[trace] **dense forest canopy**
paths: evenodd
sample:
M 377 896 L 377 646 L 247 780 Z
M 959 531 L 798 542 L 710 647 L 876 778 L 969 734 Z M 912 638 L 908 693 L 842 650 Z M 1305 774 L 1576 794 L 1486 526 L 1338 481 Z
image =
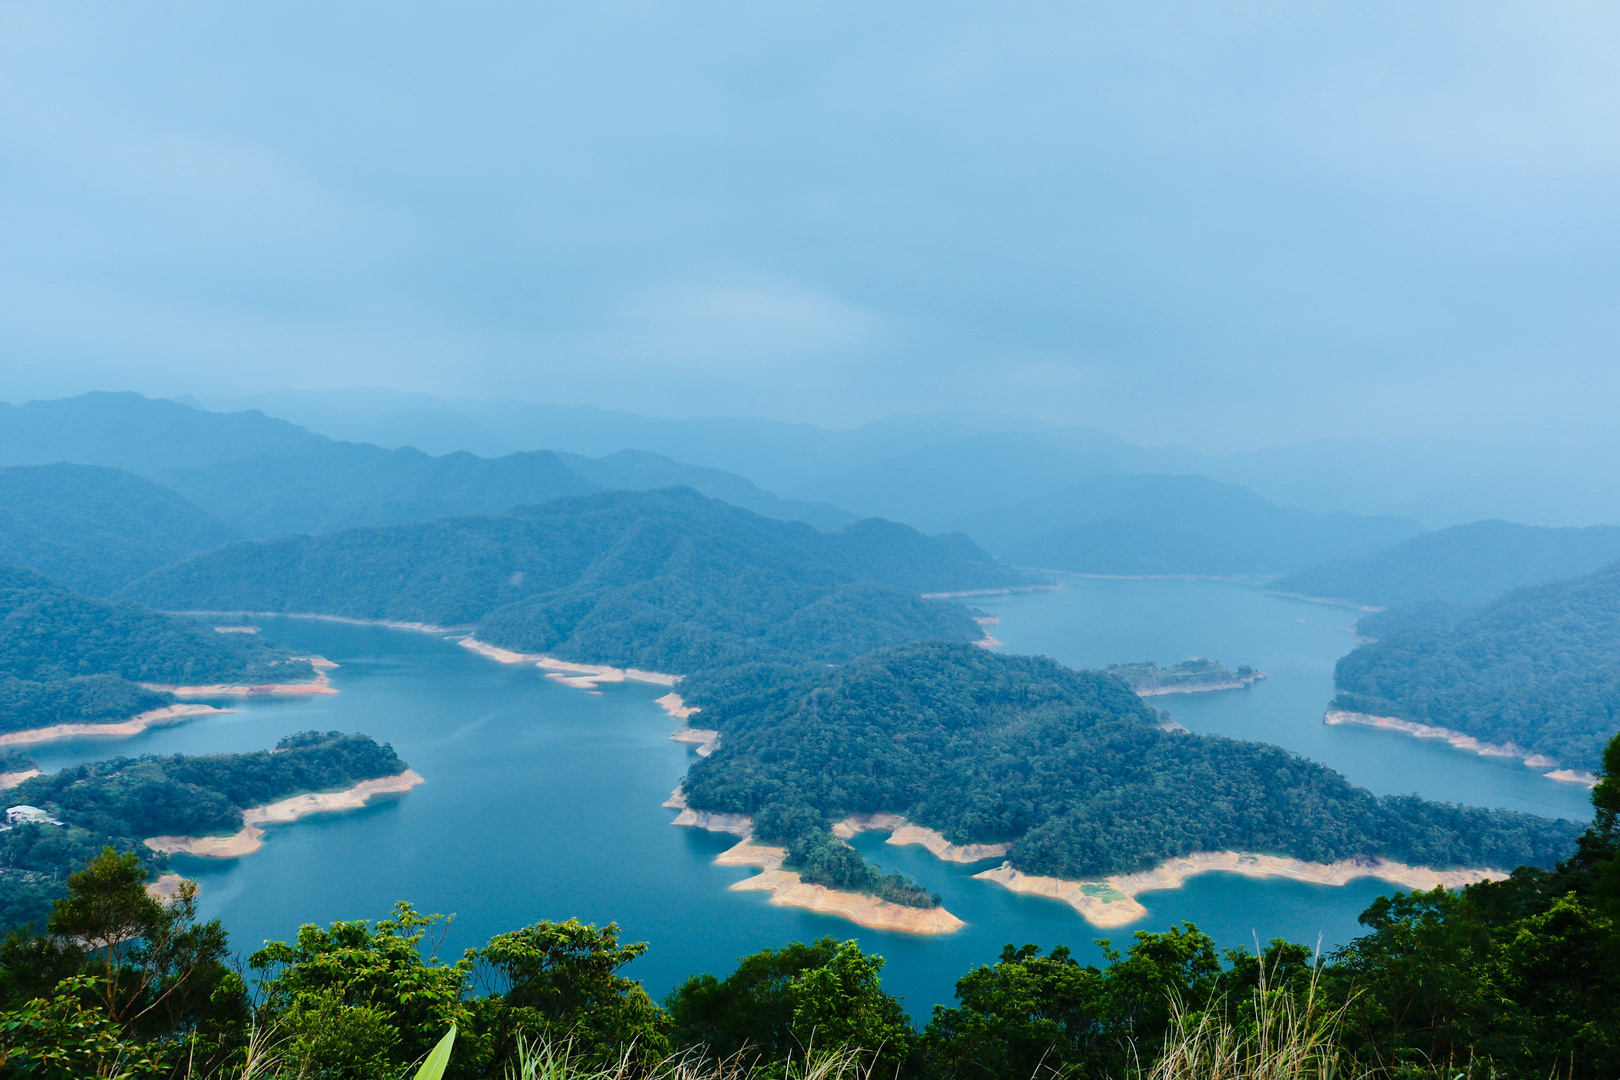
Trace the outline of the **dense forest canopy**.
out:
M 286 651 L 249 635 L 222 635 L 194 621 L 153 612 L 129 603 L 85 597 L 21 568 L 0 566 L 0 733 L 68 723 L 123 719 L 173 700 L 170 696 L 144 688 L 141 683 L 180 685 L 308 680 L 315 672 L 306 661 L 291 659 Z
M 137 853 L 147 869 L 163 868 L 166 861 L 141 843 L 150 836 L 231 833 L 242 827 L 242 810 L 306 792 L 345 788 L 364 780 L 396 775 L 407 768 L 390 746 L 357 734 L 306 732 L 281 738 L 274 751 L 225 754 L 122 757 L 74 766 L 26 780 L 6 794 L 11 803 L 41 807 L 63 824 L 21 824 L 0 833 L 0 926 L 9 927 L 40 917 L 54 897 L 60 895 L 68 874 L 105 846 Z
M 1490 743 L 1512 743 L 1526 751 L 1545 755 L 1570 768 L 1595 769 L 1601 749 L 1620 725 L 1620 566 L 1619 562 L 1578 578 L 1516 589 L 1490 603 L 1440 624 L 1411 626 L 1360 647 L 1338 661 L 1336 707 L 1458 730 Z
M 1522 814 L 1371 795 L 1330 769 L 1271 745 L 1162 730 L 1161 716 L 1138 698 L 1123 679 L 1106 673 L 1074 671 L 1045 658 L 1001 656 L 965 644 L 922 643 L 876 653 L 835 669 L 806 667 L 764 689 L 755 680 L 764 670 L 694 678 L 682 691 L 724 735 L 718 752 L 693 764 L 685 784 L 689 803 L 699 809 L 756 814 L 775 834 L 813 832 L 852 812 L 898 812 L 958 843 L 1015 841 L 1010 862 L 1025 872 L 1073 878 L 1144 869 L 1166 858 L 1198 851 L 1235 849 L 1327 862 L 1363 854 L 1436 867 L 1548 865 L 1568 852 L 1580 826 Z
M 1587 573 L 1620 558 L 1620 527 L 1552 528 L 1489 520 L 1441 529 L 1414 537 L 1378 555 L 1329 563 L 1280 578 L 1269 586 L 1277 591 L 1384 607 L 1412 605 L 1447 605 L 1468 607 L 1484 603 L 1510 589 Z
M 918 599 L 919 592 L 991 587 L 1035 580 L 997 563 L 962 536 L 928 538 L 904 526 L 869 519 L 830 535 L 805 524 L 767 519 L 682 488 L 650 493 L 615 492 L 558 500 L 490 517 L 459 518 L 230 546 L 152 574 L 126 590 L 130 597 L 167 609 L 268 610 L 477 625 L 479 637 L 510 648 L 549 651 L 565 658 L 685 671 L 711 665 L 760 659 L 843 659 L 877 647 L 925 637 L 977 639 L 979 630 L 961 607 Z
M 110 594 L 128 582 L 160 566 L 237 539 L 237 534 L 179 495 L 142 478 L 112 467 L 60 464 L 0 468 L 0 563 L 24 567 L 79 591 L 97 595 Z

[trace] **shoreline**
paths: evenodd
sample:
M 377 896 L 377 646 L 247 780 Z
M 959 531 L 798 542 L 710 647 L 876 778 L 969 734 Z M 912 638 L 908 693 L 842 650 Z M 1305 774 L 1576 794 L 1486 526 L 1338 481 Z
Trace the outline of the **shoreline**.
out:
M 1247 688 L 1256 682 L 1266 680 L 1265 672 L 1255 671 L 1247 676 L 1239 676 L 1234 673 L 1228 677 L 1221 677 L 1211 681 L 1196 684 L 1186 683 L 1178 685 L 1150 687 L 1140 689 L 1132 688 L 1139 698 L 1182 694 L 1188 694 Z
M 586 664 L 561 660 L 544 653 L 522 653 L 489 644 L 468 636 L 458 642 L 463 647 L 504 664 L 531 663 L 535 666 L 547 670 L 547 677 L 580 689 L 593 690 L 601 683 L 639 682 L 672 687 L 684 677 L 679 675 L 606 665 Z
M 1472 736 L 1445 728 L 1389 717 L 1329 708 L 1324 714 L 1323 723 L 1329 725 L 1347 724 L 1396 731 L 1418 738 L 1443 740 L 1453 747 L 1485 757 L 1517 758 L 1528 768 L 1541 769 L 1560 764 L 1555 760 L 1539 754 L 1532 754 L 1510 742 L 1502 744 L 1485 743 Z M 1598 780 L 1595 774 L 1581 770 L 1555 768 L 1542 776 L 1559 782 L 1580 783 L 1592 788 Z
M 911 823 L 903 816 L 890 813 L 879 812 L 870 814 L 853 815 L 831 826 L 833 835 L 846 840 L 866 831 L 887 831 L 892 834 L 884 843 L 894 846 L 920 845 L 941 861 L 965 864 L 979 862 L 994 858 L 1004 858 L 1013 847 L 1013 843 L 959 845 L 952 843 L 937 831 Z
M 1087 879 L 1073 880 L 1025 874 L 1006 863 L 973 877 L 994 882 L 1012 891 L 1048 897 L 1068 904 L 1095 927 L 1109 929 L 1125 926 L 1149 914 L 1136 898 L 1140 893 L 1180 888 L 1190 878 L 1204 873 L 1227 872 L 1253 878 L 1279 877 L 1336 887 L 1360 878 L 1373 877 L 1415 890 L 1443 886 L 1451 890 L 1482 880 L 1505 880 L 1509 875 L 1494 869 L 1433 870 L 1375 858 L 1353 858 L 1329 864 L 1313 863 L 1285 857 L 1226 851 L 1197 853 L 1184 857 L 1167 859 L 1149 871 Z
M 729 886 L 729 891 L 761 891 L 769 893 L 771 905 L 792 907 L 843 918 L 867 928 L 926 935 L 950 933 L 967 924 L 942 907 L 916 908 L 897 904 L 864 894 L 839 891 L 821 885 L 804 882 L 798 873 L 780 868 L 787 854 L 784 848 L 755 843 L 745 836 L 735 846 L 720 854 L 714 861 L 716 865 L 758 867 L 761 872 Z
M 782 869 L 786 849 L 752 841 L 752 821 L 750 815 L 701 811 L 689 808 L 683 791 L 678 787 L 662 806 L 681 811 L 670 824 L 732 834 L 740 841 L 715 858 L 715 865 L 760 867 L 760 873 L 731 885 L 729 891 L 763 891 L 771 893 L 770 903 L 841 917 L 867 928 L 922 934 L 950 933 L 966 924 L 941 906 L 927 909 L 895 904 L 866 894 L 845 892 L 803 881 L 797 872 Z M 852 818 L 845 821 L 889 820 L 895 815 L 866 815 L 859 819 Z
M 179 723 L 197 716 L 230 713 L 239 711 L 198 704 L 177 704 L 143 712 L 127 720 L 114 723 L 68 723 L 10 733 L 0 736 L 0 746 L 24 745 L 72 737 L 125 736 L 140 734 L 149 728 Z
M 1385 611 L 1388 607 L 1383 606 L 1359 604 L 1353 601 L 1324 597 L 1311 596 L 1306 594 L 1265 589 L 1264 594 L 1330 606 L 1341 607 L 1367 613 L 1373 613 Z
M 249 685 L 241 684 L 184 685 L 140 683 L 146 689 L 173 694 L 178 697 L 215 697 L 232 696 L 239 697 L 272 696 L 333 695 L 340 692 L 330 686 L 330 679 L 322 668 L 327 665 L 336 666 L 322 657 L 323 663 L 317 665 L 313 659 L 309 662 L 318 669 L 315 679 L 309 682 Z
M 263 806 L 247 808 L 243 812 L 243 827 L 236 833 L 226 836 L 162 836 L 146 838 L 142 841 L 149 849 L 162 854 L 184 854 L 214 858 L 234 858 L 253 853 L 262 847 L 263 825 L 289 823 L 309 815 L 365 807 L 373 795 L 405 792 L 425 782 L 413 769 L 406 768 L 402 773 L 363 781 L 341 791 L 295 795 Z
M 188 609 L 164 611 L 165 614 L 188 616 L 215 616 L 236 615 L 254 617 L 275 617 L 307 619 L 365 626 L 377 626 L 428 633 L 464 632 L 473 629 L 470 625 L 446 627 L 428 623 L 380 619 L 371 619 L 312 613 L 302 613 L 269 611 Z
M 967 597 L 1001 595 L 1042 591 L 1056 591 L 1064 587 L 1059 583 L 1042 584 L 1015 586 L 946 592 L 922 593 L 919 598 L 930 599 L 943 599 Z

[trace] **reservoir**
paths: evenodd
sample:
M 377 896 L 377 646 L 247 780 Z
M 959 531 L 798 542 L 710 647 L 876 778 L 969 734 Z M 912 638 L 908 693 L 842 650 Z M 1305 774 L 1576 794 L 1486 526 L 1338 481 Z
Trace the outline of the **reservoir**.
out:
M 666 738 L 675 725 L 653 702 L 665 689 L 643 684 L 605 684 L 598 694 L 563 686 L 528 665 L 499 665 L 439 635 L 314 620 L 256 617 L 268 639 L 333 660 L 335 696 L 217 702 L 241 710 L 126 739 L 48 743 L 33 751 L 44 769 L 121 754 L 242 751 L 270 747 L 284 734 L 311 729 L 361 732 L 390 743 L 427 783 L 366 808 L 269 828 L 262 850 L 236 861 L 175 857 L 175 869 L 199 881 L 202 915 L 223 920 L 235 949 L 246 954 L 270 939 L 290 940 L 301 923 L 383 918 L 400 899 L 425 912 L 456 915 L 439 954 L 452 959 L 497 933 L 547 918 L 620 923 L 624 939 L 650 942 L 651 949 L 628 970 L 658 998 L 691 973 L 728 974 L 745 953 L 828 934 L 887 957 L 884 983 L 923 1022 L 934 1004 L 952 1004 L 954 981 L 976 964 L 993 962 L 1004 944 L 1069 945 L 1082 962 L 1102 962 L 1099 937 L 1127 947 L 1134 931 L 1191 921 L 1227 948 L 1282 937 L 1330 949 L 1356 935 L 1359 911 L 1391 886 L 1366 878 L 1342 888 L 1214 874 L 1193 878 L 1184 888 L 1140 895 L 1149 916 L 1130 926 L 1102 932 L 1056 901 L 1014 894 L 970 875 L 995 863 L 966 867 L 936 861 L 920 847 L 888 848 L 881 834 L 864 834 L 855 844 L 884 867 L 912 875 L 969 924 L 957 933 L 927 938 L 867 930 L 840 919 L 769 904 L 766 894 L 726 891 L 753 870 L 712 864 L 735 838 L 668 825 L 675 813 L 660 806 L 680 780 L 694 751 Z M 1005 651 L 1043 654 L 1082 668 L 1152 659 L 1163 665 L 1198 655 L 1259 668 L 1270 677 L 1248 689 L 1150 699 L 1190 729 L 1274 742 L 1333 766 L 1371 790 L 1586 819 L 1587 789 L 1544 779 L 1535 770 L 1386 731 L 1321 724 L 1336 659 L 1352 648 L 1353 611 L 1273 596 L 1240 584 L 1203 581 L 1127 581 L 1066 578 L 1058 591 L 976 598 L 971 602 L 1002 621 L 991 628 Z

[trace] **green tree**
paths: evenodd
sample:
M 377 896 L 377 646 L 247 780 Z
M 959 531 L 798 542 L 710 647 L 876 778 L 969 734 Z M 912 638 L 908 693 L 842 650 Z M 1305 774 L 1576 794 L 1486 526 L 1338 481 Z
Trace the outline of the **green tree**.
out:
M 647 943 L 620 944 L 616 923 L 600 929 L 573 919 L 563 922 L 544 922 L 496 936 L 474 955 L 492 978 L 497 990 L 476 1005 L 477 1023 L 491 1036 L 490 1068 L 501 1068 L 516 1056 L 520 1040 L 542 1038 L 555 1042 L 572 1041 L 577 1056 L 596 1063 L 611 1064 L 627 1060 L 644 1069 L 667 1057 L 669 1021 L 639 983 L 619 974 L 620 969 L 647 950 Z

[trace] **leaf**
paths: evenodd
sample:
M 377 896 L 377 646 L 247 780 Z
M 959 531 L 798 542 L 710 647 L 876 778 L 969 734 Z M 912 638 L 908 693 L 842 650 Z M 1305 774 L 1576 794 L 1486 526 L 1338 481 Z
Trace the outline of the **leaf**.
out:
M 414 1076 L 414 1080 L 441 1080 L 449 1061 L 457 1030 L 453 1024 L 450 1029 L 434 1048 Z

